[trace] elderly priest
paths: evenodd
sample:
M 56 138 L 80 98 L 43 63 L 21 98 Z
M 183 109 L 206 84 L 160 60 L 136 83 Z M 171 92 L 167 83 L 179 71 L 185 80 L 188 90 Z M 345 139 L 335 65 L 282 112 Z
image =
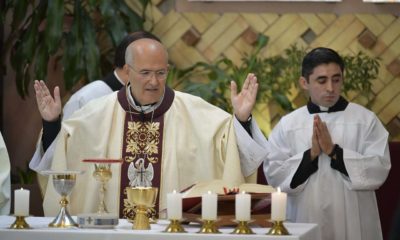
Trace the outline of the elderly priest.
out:
M 122 159 L 124 163 L 112 165 L 113 177 L 109 182 L 106 197 L 106 203 L 110 213 L 119 214 L 120 217 L 129 217 L 134 210 L 128 202 L 125 188 L 129 186 L 128 168 L 153 171 L 152 187 L 159 187 L 159 210 L 166 209 L 166 194 L 175 190 L 180 191 L 198 182 L 216 179 L 222 179 L 235 185 L 254 179 L 254 173 L 261 162 L 240 163 L 233 123 L 233 116 L 197 97 L 170 89 L 166 85 L 168 70 L 168 53 L 162 44 L 152 39 L 141 39 L 130 44 L 127 49 L 124 69 L 129 76 L 129 84 L 119 91 L 91 102 L 77 112 L 68 120 L 63 123 L 59 136 L 52 165 L 52 170 L 84 170 L 85 174 L 77 176 L 77 183 L 70 196 L 69 211 L 74 214 L 95 212 L 99 196 L 95 179 L 91 175 L 93 170 L 90 164 L 82 163 L 82 159 Z M 59 209 L 58 201 L 59 197 L 49 182 L 44 200 L 45 215 L 55 215 Z

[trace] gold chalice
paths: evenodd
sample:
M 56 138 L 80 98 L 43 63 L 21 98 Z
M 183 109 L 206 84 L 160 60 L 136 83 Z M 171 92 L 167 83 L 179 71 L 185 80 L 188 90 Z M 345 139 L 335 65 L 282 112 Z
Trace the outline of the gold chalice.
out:
M 127 187 L 126 189 L 128 200 L 131 204 L 136 206 L 134 223 L 132 229 L 139 230 L 149 230 L 150 228 L 149 218 L 147 214 L 147 209 L 154 207 L 157 197 L 158 192 L 158 188 L 150 187 Z
M 60 204 L 61 206 L 60 210 L 58 214 L 55 218 L 49 225 L 49 227 L 65 228 L 68 227 L 78 226 L 76 222 L 72 218 L 69 213 L 67 209 L 68 203 L 67 197 L 71 192 L 76 182 L 76 175 L 82 173 L 79 171 L 45 171 L 41 174 L 52 175 L 52 179 L 53 185 L 55 189 L 61 196 Z
M 106 206 L 105 201 L 105 197 L 107 190 L 106 186 L 107 182 L 111 179 L 112 175 L 111 166 L 112 163 L 121 163 L 122 161 L 123 160 L 103 159 L 86 159 L 82 161 L 85 162 L 94 163 L 95 169 L 93 173 L 93 177 L 98 181 L 100 182 L 99 192 L 100 196 L 99 200 L 100 199 L 97 212 L 98 215 L 109 213 Z

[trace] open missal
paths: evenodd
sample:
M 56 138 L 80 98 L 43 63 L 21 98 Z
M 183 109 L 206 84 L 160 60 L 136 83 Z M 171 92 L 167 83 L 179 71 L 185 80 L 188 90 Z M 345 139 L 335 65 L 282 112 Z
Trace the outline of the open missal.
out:
M 217 225 L 221 226 L 228 225 L 235 225 L 235 193 L 244 192 L 251 194 L 251 209 L 252 223 L 263 227 L 267 227 L 271 225 L 267 220 L 270 218 L 271 193 L 276 191 L 274 188 L 268 185 L 255 184 L 251 183 L 245 183 L 238 186 L 234 186 L 225 182 L 222 180 L 214 180 L 206 182 L 202 182 L 194 185 L 183 191 L 183 216 L 187 222 L 200 222 L 201 216 L 201 196 L 209 191 L 218 194 L 218 218 Z

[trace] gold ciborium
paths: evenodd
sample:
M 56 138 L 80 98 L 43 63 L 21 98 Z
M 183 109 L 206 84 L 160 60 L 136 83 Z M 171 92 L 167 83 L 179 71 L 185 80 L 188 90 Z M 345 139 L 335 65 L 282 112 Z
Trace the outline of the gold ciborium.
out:
M 94 163 L 95 168 L 93 172 L 93 177 L 99 182 L 100 182 L 99 192 L 100 196 L 99 197 L 99 201 L 97 213 L 98 214 L 100 215 L 108 213 L 107 207 L 105 203 L 105 198 L 107 190 L 106 186 L 108 181 L 112 178 L 111 163 L 121 163 L 122 161 L 123 160 L 103 159 L 86 159 L 82 161 L 85 162 Z
M 139 230 L 149 230 L 150 228 L 149 218 L 147 214 L 147 209 L 154 207 L 157 197 L 158 192 L 158 188 L 150 187 L 127 187 L 126 189 L 128 200 L 131 204 L 136 206 L 135 215 L 134 221 L 132 229 Z
M 44 171 L 43 174 L 52 175 L 52 179 L 53 185 L 57 193 L 61 195 L 60 205 L 61 205 L 60 211 L 53 221 L 49 225 L 49 227 L 65 228 L 68 227 L 78 226 L 76 222 L 72 218 L 69 213 L 67 209 L 68 203 L 67 197 L 70 193 L 75 185 L 76 181 L 76 175 L 82 173 L 79 171 Z

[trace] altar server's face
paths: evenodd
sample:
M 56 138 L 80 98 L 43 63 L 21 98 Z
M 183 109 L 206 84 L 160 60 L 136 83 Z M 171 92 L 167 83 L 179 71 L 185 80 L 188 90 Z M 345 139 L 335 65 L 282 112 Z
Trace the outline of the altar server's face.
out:
M 126 61 L 125 67 L 129 73 L 129 79 L 131 86 L 131 90 L 134 98 L 142 105 L 152 104 L 158 102 L 161 98 L 165 89 L 166 80 L 168 73 L 168 55 L 164 47 L 157 41 L 150 39 L 142 39 L 134 42 L 128 47 L 127 51 L 131 51 L 132 61 Z
M 307 90 L 310 96 L 312 102 L 320 106 L 329 107 L 333 106 L 338 100 L 340 96 L 341 92 L 341 88 L 343 83 L 343 74 L 341 70 L 340 66 L 335 63 L 330 63 L 328 64 L 321 64 L 314 68 L 312 74 L 310 75 L 308 80 L 303 77 L 300 78 L 300 84 L 303 89 Z

